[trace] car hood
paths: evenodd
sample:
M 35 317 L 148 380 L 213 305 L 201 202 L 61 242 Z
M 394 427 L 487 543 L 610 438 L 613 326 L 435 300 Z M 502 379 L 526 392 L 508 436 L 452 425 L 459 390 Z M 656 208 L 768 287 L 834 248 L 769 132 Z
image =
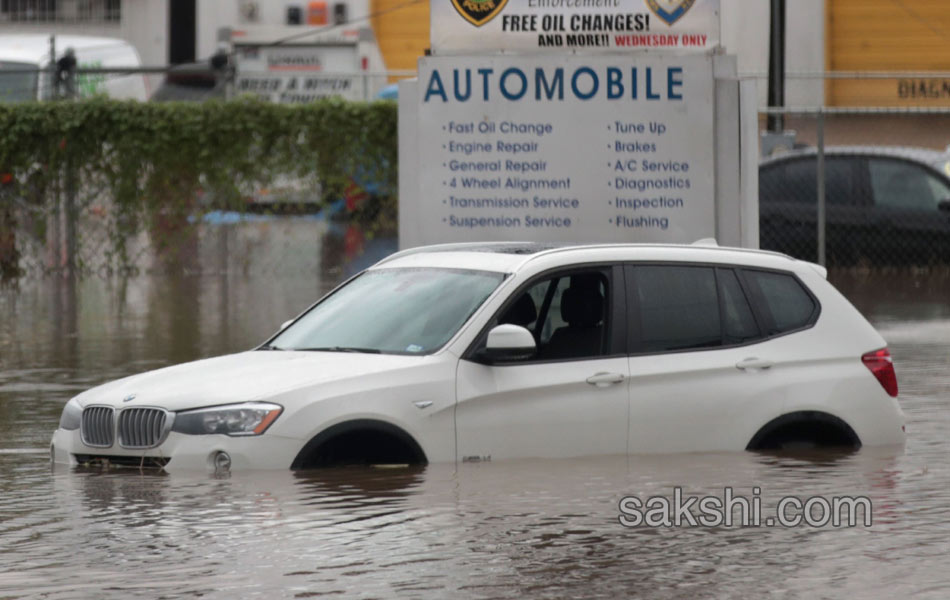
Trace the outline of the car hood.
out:
M 420 365 L 434 359 L 429 356 L 378 355 L 334 352 L 249 351 L 242 353 L 195 361 L 132 376 L 99 386 L 81 394 L 77 399 L 82 405 L 101 404 L 117 407 L 144 406 L 158 406 L 174 411 L 237 402 L 268 399 L 288 391 L 315 385 Z

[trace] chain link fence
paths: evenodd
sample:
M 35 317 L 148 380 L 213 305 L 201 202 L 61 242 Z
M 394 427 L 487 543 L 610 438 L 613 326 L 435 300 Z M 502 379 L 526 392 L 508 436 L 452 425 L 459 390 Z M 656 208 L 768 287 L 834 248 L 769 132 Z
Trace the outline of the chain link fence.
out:
M 851 93 L 864 81 L 873 99 L 894 105 L 877 107 L 825 106 L 761 109 L 760 116 L 762 158 L 759 171 L 760 247 L 830 266 L 862 270 L 923 269 L 950 269 L 950 73 L 840 73 L 827 75 L 805 74 L 796 78 L 810 85 L 846 82 Z M 778 125 L 779 131 L 766 131 L 769 121 Z
M 226 273 L 291 276 L 352 274 L 397 250 L 393 199 L 378 196 L 355 181 L 345 189 L 342 197 L 327 199 L 319 194 L 319 183 L 301 179 L 278 182 L 271 188 L 258 190 L 237 203 L 219 203 L 209 194 L 201 194 L 189 202 L 176 202 L 167 210 L 132 217 L 110 197 L 106 186 L 96 187 L 94 178 L 72 181 L 67 173 L 31 196 L 22 185 L 0 184 L 0 284 L 61 274 L 110 278 L 159 273 L 210 274 Z
M 65 98 L 89 98 L 99 96 L 157 102 L 162 101 L 198 102 L 210 100 L 226 101 L 242 97 L 253 96 L 269 102 L 288 103 L 303 103 L 325 98 L 337 97 L 353 101 L 369 101 L 396 98 L 396 84 L 400 80 L 416 76 L 414 71 L 323 71 L 291 77 L 283 73 L 281 79 L 267 73 L 238 73 L 228 65 L 213 67 L 210 61 L 162 67 L 142 67 L 114 68 L 79 66 L 70 74 L 54 67 L 43 68 L 23 62 L 0 60 L 0 102 L 44 101 Z
M 122 277 L 153 273 L 210 274 L 226 273 L 287 276 L 332 275 L 346 276 L 366 267 L 398 249 L 394 227 L 381 224 L 369 208 L 354 202 L 373 203 L 381 201 L 374 198 L 343 198 L 330 204 L 281 202 L 251 203 L 235 210 L 217 210 L 195 204 L 188 211 L 164 214 L 122 237 L 120 257 L 115 234 L 122 229 L 122 210 L 105 196 L 85 192 L 74 205 L 63 191 L 46 191 L 47 197 L 38 202 L 10 195 L 7 189 L 0 191 L 0 281 L 13 282 L 22 277 L 37 278 L 60 274 L 105 277 Z
M 874 78 L 893 82 L 896 100 L 929 101 L 928 106 L 864 107 L 794 107 L 760 110 L 761 156 L 759 179 L 761 247 L 833 267 L 867 269 L 950 269 L 950 80 L 940 75 L 888 73 Z M 35 276 L 68 270 L 105 275 L 135 271 L 181 269 L 190 272 L 304 270 L 323 267 L 318 241 L 326 231 L 350 259 L 357 259 L 369 243 L 378 251 L 395 248 L 394 222 L 380 229 L 379 198 L 355 180 L 336 198 L 321 197 L 317 179 L 289 175 L 246 190 L 241 206 L 218 206 L 212 197 L 197 198 L 183 209 L 162 214 L 122 240 L 122 261 L 115 260 L 116 231 L 124 228 L 122 212 L 110 201 L 104 182 L 85 177 L 72 181 L 66 171 L 53 179 L 54 183 L 35 187 L 22 173 L 15 182 L 0 164 L 0 275 L 9 278 L 25 274 Z M 186 96 L 151 94 L 155 100 L 199 100 L 234 97 L 227 80 L 210 68 L 198 71 L 184 69 L 161 74 L 169 84 L 189 89 Z M 36 91 L 45 72 L 36 71 L 34 82 L 21 69 L 5 74 L 0 66 L 0 98 L 10 100 L 11 92 Z M 102 86 L 154 73 L 100 72 L 77 72 L 77 78 L 97 76 Z M 412 74 L 359 72 L 353 78 L 375 78 L 366 90 Z M 781 133 L 765 131 L 770 116 L 781 121 Z
M 255 158 L 242 154 L 232 163 L 219 163 L 233 181 L 224 187 L 201 174 L 182 173 L 182 185 L 173 180 L 160 182 L 159 188 L 144 186 L 151 167 L 145 164 L 135 184 L 133 209 L 114 198 L 119 170 L 97 165 L 77 167 L 66 157 L 65 148 L 81 142 L 82 133 L 68 134 L 53 128 L 48 151 L 37 153 L 34 164 L 13 168 L 0 160 L 0 282 L 63 273 L 108 277 L 157 272 L 208 273 L 311 273 L 363 264 L 363 255 L 380 258 L 395 250 L 395 199 L 385 174 L 395 162 L 360 138 L 315 142 L 287 140 L 283 145 L 299 150 L 287 164 L 262 154 L 275 167 L 251 177 L 242 164 Z M 165 81 L 188 91 L 158 88 L 148 105 L 187 108 L 183 103 L 211 107 L 199 116 L 188 110 L 161 113 L 192 119 L 217 115 L 214 125 L 233 136 L 219 110 L 204 101 L 222 101 L 221 109 L 255 105 L 227 88 L 231 83 L 209 68 L 197 73 L 187 69 L 181 80 L 169 77 L 179 70 L 169 70 Z M 5 74 L 0 67 L 0 108 L 47 97 L 40 107 L 68 101 L 66 86 L 47 94 L 42 80 L 50 71 L 34 71 L 34 79 L 24 78 L 23 68 Z M 87 69 L 76 72 L 76 97 L 85 97 L 83 77 L 99 76 L 99 88 L 120 99 L 131 78 L 141 78 L 156 71 Z M 348 131 L 360 130 L 359 119 L 374 118 L 365 109 L 339 104 L 326 107 L 326 114 L 350 123 Z M 263 151 L 260 144 L 273 144 L 274 131 L 265 136 L 244 122 L 246 133 L 242 140 L 256 157 Z M 208 155 L 230 150 L 212 133 L 195 137 L 193 144 L 209 143 L 208 148 L 187 148 Z M 359 72 L 348 77 L 385 83 L 401 74 Z M 352 154 L 354 146 L 372 164 L 354 165 L 328 154 Z M 395 110 L 380 111 L 383 127 L 395 130 Z M 102 152 L 120 162 L 123 157 L 107 149 Z M 149 133 L 138 131 L 136 138 L 148 143 Z M 274 114 L 278 128 L 281 119 L 293 113 Z M 327 256 L 335 257 L 333 267 L 328 267 Z M 106 89 L 111 83 L 125 88 Z M 135 127 L 150 125 L 139 120 Z
M 772 151 L 763 157 L 759 171 L 760 247 L 835 267 L 891 268 L 950 266 L 950 151 L 950 108 L 916 109 L 885 108 L 875 109 L 819 108 L 763 111 L 763 118 L 769 114 L 784 116 L 786 129 L 782 135 L 764 133 L 763 147 Z

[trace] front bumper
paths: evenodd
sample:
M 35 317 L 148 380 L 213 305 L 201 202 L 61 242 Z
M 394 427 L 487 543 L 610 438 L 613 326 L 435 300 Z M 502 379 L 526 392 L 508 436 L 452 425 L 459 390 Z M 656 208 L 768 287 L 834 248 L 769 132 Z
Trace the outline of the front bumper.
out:
M 273 469 L 289 469 L 295 457 L 303 446 L 304 441 L 266 434 L 250 437 L 232 437 L 224 435 L 188 435 L 172 432 L 160 446 L 146 450 L 125 450 L 117 444 L 109 448 L 93 448 L 82 443 L 79 430 L 58 429 L 54 432 L 51 444 L 51 456 L 54 463 L 59 464 L 78 465 L 80 456 L 98 459 L 121 458 L 123 463 L 134 463 L 137 458 L 143 465 L 154 465 L 157 459 L 163 462 L 167 460 L 164 469 L 169 472 L 195 470 L 215 471 L 214 456 L 220 452 L 226 452 L 230 457 L 232 470 Z

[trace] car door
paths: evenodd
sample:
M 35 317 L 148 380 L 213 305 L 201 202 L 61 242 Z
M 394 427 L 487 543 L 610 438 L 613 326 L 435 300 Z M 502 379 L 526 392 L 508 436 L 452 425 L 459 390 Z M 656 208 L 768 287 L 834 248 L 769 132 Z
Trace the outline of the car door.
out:
M 750 296 L 759 289 L 747 284 L 742 270 L 721 266 L 665 264 L 627 266 L 630 360 L 630 418 L 629 445 L 631 453 L 677 452 L 744 449 L 756 429 L 781 413 L 783 399 L 782 386 L 788 382 L 789 371 L 783 367 L 788 358 L 776 336 L 813 321 L 815 306 L 806 294 L 805 305 L 788 309 L 789 314 L 777 319 L 758 313 Z M 788 286 L 781 287 L 788 275 L 780 275 L 774 295 L 795 294 Z M 762 272 L 769 282 L 772 273 Z
M 578 268 L 544 274 L 519 287 L 497 313 L 458 366 L 456 426 L 458 460 L 467 461 L 522 457 L 559 457 L 626 453 L 628 398 L 628 365 L 624 347 L 626 334 L 623 275 L 622 267 L 609 265 Z M 528 360 L 491 365 L 478 358 L 479 345 L 483 348 L 488 329 L 504 322 L 526 327 L 534 335 L 539 351 Z
M 764 165 L 760 170 L 759 185 L 760 219 L 760 246 L 764 249 L 778 251 L 795 256 L 804 257 L 815 252 L 815 177 L 809 178 L 806 167 L 812 163 L 806 158 L 793 161 L 781 160 Z
M 870 181 L 874 199 L 874 206 L 871 217 L 875 236 L 869 243 L 875 247 L 875 264 L 926 264 L 950 260 L 950 185 L 945 179 L 919 164 L 900 159 L 882 157 L 869 159 Z
M 817 261 L 817 159 L 813 154 L 805 157 L 793 157 L 763 166 L 760 175 L 760 242 L 763 249 L 779 251 L 801 259 Z M 833 155 L 826 158 L 825 170 L 826 224 L 826 251 L 829 264 L 854 264 L 867 244 L 868 212 L 871 202 L 868 189 L 866 160 L 862 156 L 846 155 Z

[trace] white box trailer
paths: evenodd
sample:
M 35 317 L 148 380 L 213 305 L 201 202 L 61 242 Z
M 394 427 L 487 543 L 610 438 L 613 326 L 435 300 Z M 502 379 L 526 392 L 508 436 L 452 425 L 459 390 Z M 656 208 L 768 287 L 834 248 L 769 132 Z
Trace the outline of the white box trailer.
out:
M 0 101 L 25 101 L 49 99 L 53 94 L 53 84 L 51 78 L 51 36 L 57 59 L 62 58 L 70 47 L 74 51 L 78 68 L 90 68 L 103 69 L 115 68 L 128 69 L 142 66 L 138 52 L 130 43 L 122 39 L 90 36 L 37 34 L 0 35 Z M 105 74 L 78 75 L 76 83 L 78 97 L 89 97 L 100 95 L 121 99 L 148 100 L 148 85 L 143 74 Z
M 251 94 L 272 102 L 285 103 L 305 103 L 328 97 L 339 97 L 351 100 L 372 99 L 387 82 L 382 74 L 382 59 L 371 29 L 354 27 L 331 27 L 321 30 L 302 31 L 299 26 L 255 26 L 226 32 L 235 58 L 235 77 L 233 91 L 235 95 Z

